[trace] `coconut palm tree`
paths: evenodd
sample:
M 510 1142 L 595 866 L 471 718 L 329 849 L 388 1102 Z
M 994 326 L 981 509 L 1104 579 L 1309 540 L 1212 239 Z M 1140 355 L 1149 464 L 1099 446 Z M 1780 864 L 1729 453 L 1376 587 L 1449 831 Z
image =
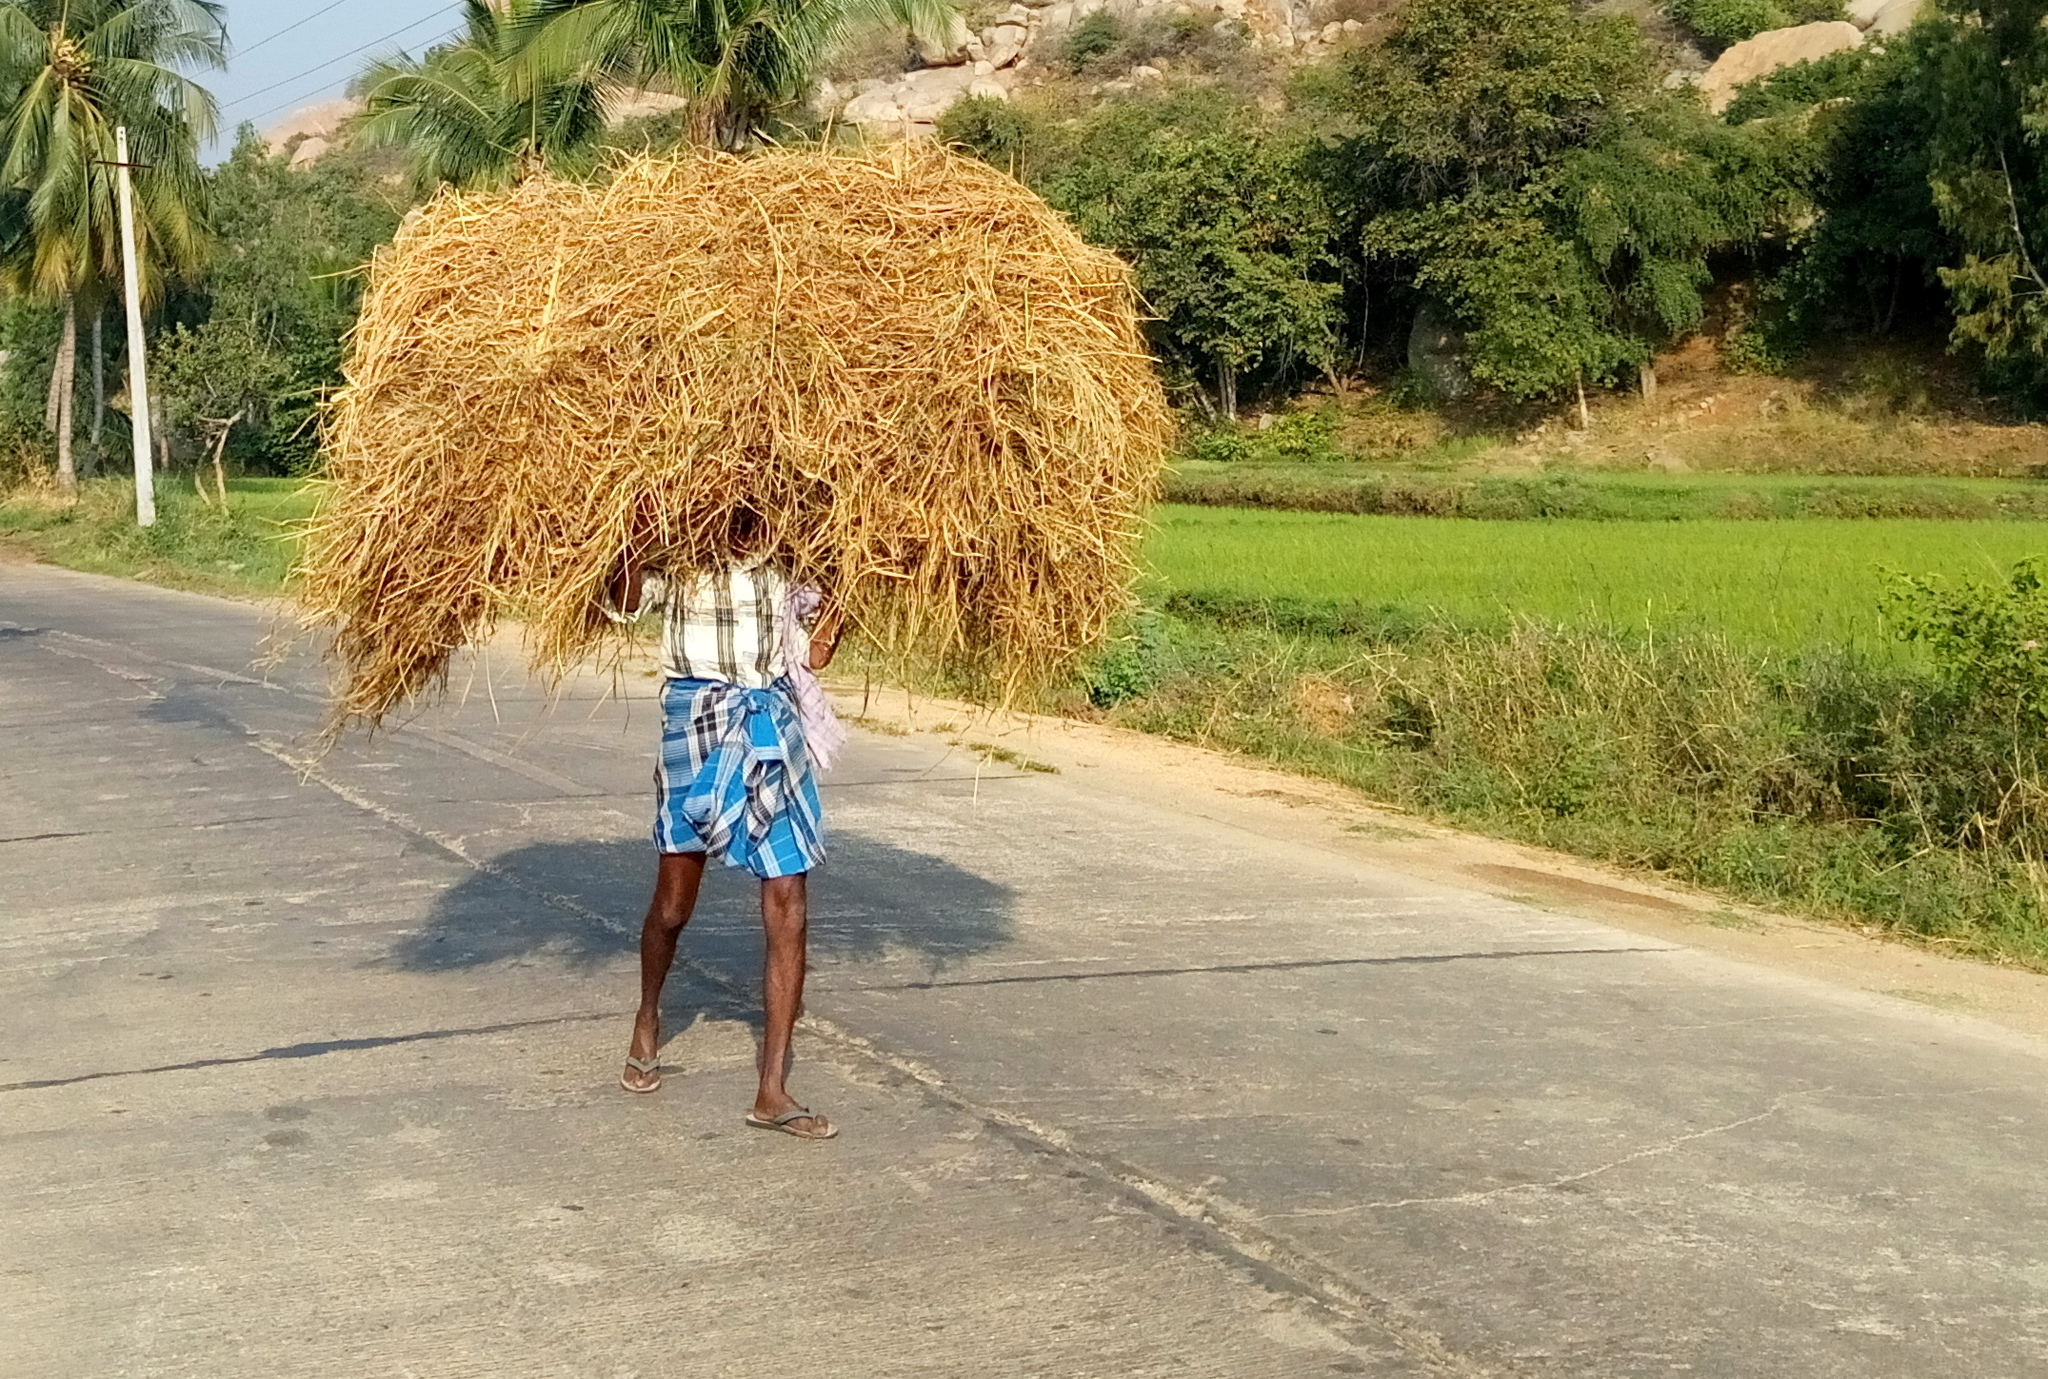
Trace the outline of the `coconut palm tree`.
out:
M 501 185 L 547 165 L 560 165 L 590 145 L 602 131 L 605 84 L 584 63 L 569 63 L 533 81 L 514 74 L 514 36 L 533 18 L 537 0 L 464 0 L 467 27 L 461 37 L 416 59 L 404 54 L 374 63 L 354 85 L 367 104 L 357 137 L 370 144 L 404 147 L 418 184 Z
M 222 5 L 215 0 L 5 0 L 0 5 L 0 270 L 14 288 L 62 305 L 65 320 L 52 381 L 61 485 L 74 488 L 71 403 L 77 359 L 77 320 L 81 301 L 95 311 L 121 270 L 113 169 L 116 126 L 128 127 L 137 219 L 138 257 L 145 300 L 159 295 L 165 276 L 197 267 L 204 245 L 197 147 L 213 131 L 216 107 L 210 94 L 178 69 L 220 67 L 227 51 Z
M 619 85 L 640 87 L 659 81 L 691 103 L 693 135 L 700 141 L 735 150 L 761 137 L 770 115 L 803 101 L 822 66 L 840 46 L 866 29 L 896 26 L 935 40 L 950 32 L 957 19 L 951 0 L 531 0 L 532 16 L 519 25 L 524 70 L 530 74 L 575 70 L 598 71 Z

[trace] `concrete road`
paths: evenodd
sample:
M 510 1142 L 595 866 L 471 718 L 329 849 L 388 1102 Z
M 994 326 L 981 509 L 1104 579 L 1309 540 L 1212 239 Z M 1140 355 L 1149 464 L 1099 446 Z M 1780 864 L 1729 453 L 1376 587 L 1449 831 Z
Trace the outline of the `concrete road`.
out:
M 0 563 L 0 1375 L 17 1376 L 1317 1375 L 1720 1376 L 1730 1379 L 2048 1375 L 2048 1209 L 2039 1186 L 2048 1101 L 2042 1045 L 2020 1035 L 1716 958 L 1657 938 L 1396 874 L 1335 849 L 1238 827 L 1125 782 L 994 768 L 927 736 L 863 734 L 826 789 L 835 857 L 814 885 L 815 973 L 796 1089 L 846 1128 L 824 1147 L 746 1131 L 757 941 L 748 886 L 719 877 L 685 942 L 691 968 L 672 986 L 664 1090 L 638 1098 L 617 1089 L 646 883 L 652 682 L 576 683 L 553 709 L 503 654 L 464 669 L 464 700 L 312 763 L 321 668 L 250 669 L 269 622 L 260 609 L 26 565 Z

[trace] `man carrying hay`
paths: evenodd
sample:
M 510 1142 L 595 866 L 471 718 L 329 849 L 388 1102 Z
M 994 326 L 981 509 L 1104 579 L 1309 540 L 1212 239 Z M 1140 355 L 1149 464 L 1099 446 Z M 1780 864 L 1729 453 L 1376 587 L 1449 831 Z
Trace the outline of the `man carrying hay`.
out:
M 757 1095 L 745 1124 L 818 1141 L 838 1135 L 837 1127 L 797 1102 L 785 1087 L 793 1025 L 801 1008 L 807 955 L 807 874 L 822 859 L 823 845 L 813 761 L 828 764 L 844 737 L 812 673 L 830 664 L 841 626 L 836 612 L 819 615 L 817 592 L 796 586 L 768 556 L 756 552 L 708 575 L 673 581 L 652 576 L 629 559 L 613 586 L 613 617 L 628 617 L 656 605 L 662 609 L 663 734 L 656 769 L 657 880 L 641 937 L 641 1000 L 621 1081 L 628 1092 L 651 1093 L 659 1088 L 660 998 L 681 934 L 693 911 L 708 857 L 759 876 L 765 941 L 764 1022 Z M 741 550 L 759 542 L 757 523 L 738 533 Z

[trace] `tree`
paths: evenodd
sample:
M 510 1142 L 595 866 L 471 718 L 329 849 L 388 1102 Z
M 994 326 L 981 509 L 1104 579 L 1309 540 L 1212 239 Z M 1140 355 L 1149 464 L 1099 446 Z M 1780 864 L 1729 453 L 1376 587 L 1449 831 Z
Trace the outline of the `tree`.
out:
M 1940 15 L 1909 34 L 1928 180 L 1940 222 L 1952 240 L 1949 253 L 1962 261 L 1937 270 L 1955 308 L 1954 342 L 1980 348 L 1995 371 L 2028 391 L 2048 396 L 2048 150 L 2042 146 L 2048 126 L 2048 0 L 1945 0 Z
M 117 125 L 129 129 L 143 294 L 154 301 L 167 275 L 192 270 L 201 259 L 204 242 L 197 143 L 211 134 L 215 107 L 211 96 L 177 68 L 221 66 L 227 41 L 217 0 L 7 0 L 0 11 L 0 263 L 16 288 L 62 305 L 64 326 L 52 379 L 60 484 L 74 486 L 72 398 L 77 355 L 77 316 L 81 299 L 93 310 L 120 273 L 119 228 L 112 173 Z
M 1150 328 L 1160 356 L 1195 380 L 1213 380 L 1215 403 L 1225 415 L 1236 415 L 1240 377 L 1255 371 L 1283 374 L 1299 363 L 1326 370 L 1334 364 L 1338 307 L 1329 215 L 1303 163 L 1303 141 L 1263 127 L 1255 114 L 1207 88 L 1188 88 L 1161 99 L 1113 103 L 1083 124 L 1059 156 L 1046 158 L 1036 186 L 1088 239 L 1118 252 L 1134 265 L 1138 289 L 1156 318 Z
M 1790 260 L 1770 291 L 1786 308 L 1772 329 L 1794 348 L 1823 329 L 1890 331 L 1896 322 L 1947 320 L 1947 303 L 1936 269 L 1950 260 L 1951 239 L 1940 223 L 1931 189 L 1929 130 L 1932 123 L 1919 57 L 1925 30 L 1919 30 L 1879 52 L 1867 47 L 1793 65 L 1747 85 L 1723 114 L 1729 124 L 1771 127 L 1800 150 L 1791 160 L 1803 167 L 1813 211 L 1809 228 L 1789 238 Z
M 208 424 L 240 416 L 230 436 L 229 452 L 243 470 L 302 471 L 313 465 L 318 450 L 317 409 L 324 394 L 340 382 L 345 338 L 357 315 L 362 287 L 361 267 L 395 232 L 408 203 L 374 159 L 348 148 L 330 152 L 306 168 L 293 169 L 283 155 L 271 155 L 252 127 L 244 127 L 229 158 L 209 175 L 209 203 L 220 246 L 199 292 L 173 306 L 183 321 L 160 337 L 156 364 L 172 425 L 202 437 Z
M 604 132 L 604 84 L 587 62 L 529 71 L 514 62 L 518 36 L 537 14 L 539 0 L 464 0 L 467 27 L 462 37 L 417 59 L 402 55 L 373 64 L 355 84 L 367 107 L 357 135 L 369 144 L 404 148 L 416 185 L 501 185 L 545 166 L 568 164 Z
M 1785 176 L 1774 132 L 1732 130 L 1710 119 L 1693 93 L 1662 90 L 1642 39 L 1630 21 L 1581 16 L 1564 0 L 1415 0 L 1387 44 L 1358 53 L 1335 90 L 1321 96 L 1347 124 L 1321 166 L 1331 196 L 1353 228 L 1362 274 L 1409 282 L 1465 329 L 1472 375 L 1518 398 L 1554 394 L 1587 380 L 1608 381 L 1644 369 L 1660 341 L 1699 323 L 1710 252 L 1751 238 L 1798 206 L 1798 179 Z
M 950 32 L 958 16 L 949 0 L 534 0 L 531 17 L 520 22 L 523 81 L 542 82 L 552 74 L 590 72 L 625 88 L 662 82 L 690 102 L 695 140 L 736 150 L 763 136 L 772 117 L 806 98 L 822 65 L 849 39 L 877 26 L 897 26 L 934 39 Z

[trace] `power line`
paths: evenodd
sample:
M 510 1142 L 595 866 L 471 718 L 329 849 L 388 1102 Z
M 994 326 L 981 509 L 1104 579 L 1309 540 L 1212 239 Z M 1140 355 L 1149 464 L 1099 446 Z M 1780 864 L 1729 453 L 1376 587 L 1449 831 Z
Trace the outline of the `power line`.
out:
M 320 9 L 268 35 L 245 49 L 239 50 L 234 56 L 240 57 L 261 48 L 278 38 L 346 4 L 350 0 L 332 0 L 332 2 Z
M 446 5 L 400 28 L 351 50 L 258 90 L 246 93 L 222 108 L 222 115 L 259 97 L 268 94 L 379 46 L 427 23 L 442 18 L 458 5 Z

